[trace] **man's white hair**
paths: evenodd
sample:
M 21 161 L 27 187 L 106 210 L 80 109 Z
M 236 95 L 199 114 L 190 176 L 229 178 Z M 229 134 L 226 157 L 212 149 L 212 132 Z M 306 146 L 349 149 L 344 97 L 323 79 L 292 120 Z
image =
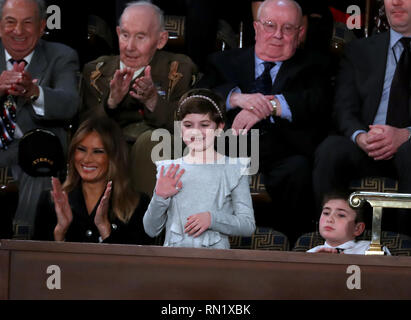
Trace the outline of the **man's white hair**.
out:
M 149 1 L 145 0 L 141 0 L 143 1 L 134 1 L 126 4 L 126 6 L 121 15 L 119 19 L 119 24 L 121 27 L 121 24 L 123 16 L 129 9 L 144 6 L 152 8 L 156 16 L 157 16 L 159 29 L 160 31 L 164 31 L 165 28 L 164 17 L 163 11 L 157 6 Z
M 299 15 L 299 19 L 301 19 L 303 15 L 301 6 L 295 1 L 293 0 L 265 0 L 259 7 L 257 13 L 257 19 L 259 19 L 262 11 L 267 4 L 272 3 L 282 3 L 286 4 L 288 3 L 294 5 L 297 10 Z

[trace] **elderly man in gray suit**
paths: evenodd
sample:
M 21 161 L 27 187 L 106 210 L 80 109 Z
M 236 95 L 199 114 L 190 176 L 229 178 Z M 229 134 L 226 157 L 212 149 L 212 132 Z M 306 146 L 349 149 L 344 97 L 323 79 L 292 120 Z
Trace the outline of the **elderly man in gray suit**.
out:
M 79 98 L 77 87 L 77 74 L 79 66 L 77 53 L 72 49 L 61 44 L 47 42 L 40 39 L 46 26 L 46 8 L 43 0 L 0 0 L 0 103 L 1 118 L 0 129 L 0 167 L 8 166 L 12 168 L 14 178 L 19 181 L 20 196 L 27 191 L 27 186 L 32 180 L 17 166 L 18 146 L 19 139 L 27 132 L 35 128 L 41 128 L 49 130 L 59 137 L 64 149 L 67 143 L 67 134 L 64 127 L 74 116 L 78 110 Z M 30 226 L 33 217 L 28 217 L 30 208 L 35 207 L 35 203 L 24 203 L 20 200 L 15 219 L 23 220 Z M 37 180 L 36 193 L 47 186 L 45 181 L 39 185 Z

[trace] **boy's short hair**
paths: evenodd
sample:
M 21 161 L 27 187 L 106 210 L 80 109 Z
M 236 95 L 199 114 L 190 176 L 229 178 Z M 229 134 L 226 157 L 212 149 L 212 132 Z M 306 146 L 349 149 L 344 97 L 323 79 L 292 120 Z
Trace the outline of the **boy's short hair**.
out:
M 367 204 L 364 204 L 358 207 L 352 207 L 349 203 L 349 199 L 351 192 L 336 191 L 332 192 L 331 192 L 324 195 L 322 203 L 322 208 L 328 201 L 332 200 L 336 200 L 339 199 L 347 201 L 347 203 L 352 210 L 356 213 L 355 222 L 356 223 L 362 222 L 367 224 L 366 222 L 366 218 L 368 215 L 366 214 L 367 210 Z

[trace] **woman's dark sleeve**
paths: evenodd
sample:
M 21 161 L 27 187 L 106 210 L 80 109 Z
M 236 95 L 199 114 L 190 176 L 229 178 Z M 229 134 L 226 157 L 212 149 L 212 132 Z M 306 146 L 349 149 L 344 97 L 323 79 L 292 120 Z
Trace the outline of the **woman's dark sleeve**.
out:
M 139 203 L 130 219 L 126 225 L 118 220 L 116 220 L 112 225 L 111 232 L 110 236 L 105 239 L 102 243 L 134 244 L 141 245 L 150 245 L 154 244 L 154 239 L 151 238 L 145 233 L 143 225 L 143 216 L 146 211 L 150 201 L 150 198 L 146 195 L 142 193 L 140 197 Z
M 38 204 L 36 212 L 36 216 L 34 226 L 34 231 L 32 239 L 37 240 L 54 241 L 54 229 L 57 223 L 57 219 L 55 211 L 54 204 L 51 199 L 50 192 L 49 190 L 46 190 L 41 193 Z

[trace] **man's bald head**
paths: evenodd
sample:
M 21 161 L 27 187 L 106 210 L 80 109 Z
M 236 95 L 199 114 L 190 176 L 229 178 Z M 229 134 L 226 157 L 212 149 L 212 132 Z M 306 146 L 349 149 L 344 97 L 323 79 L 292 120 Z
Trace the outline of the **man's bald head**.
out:
M 283 7 L 288 6 L 294 7 L 297 12 L 298 19 L 300 19 L 301 20 L 303 15 L 301 6 L 295 1 L 291 0 L 265 0 L 260 6 L 257 12 L 257 19 L 260 19 L 261 13 L 265 8 L 265 7 L 274 5 L 279 7 Z

